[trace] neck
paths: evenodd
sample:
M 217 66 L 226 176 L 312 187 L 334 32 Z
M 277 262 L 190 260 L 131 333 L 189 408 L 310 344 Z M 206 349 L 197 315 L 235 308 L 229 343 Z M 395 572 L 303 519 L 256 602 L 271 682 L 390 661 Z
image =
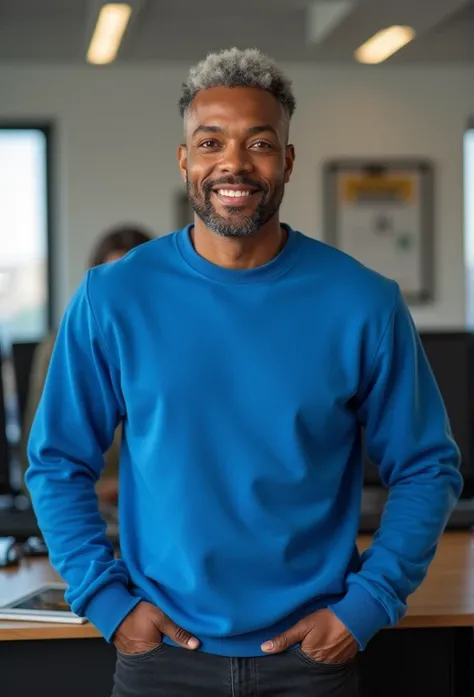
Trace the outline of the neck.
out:
M 257 231 L 254 235 L 242 238 L 236 237 L 222 237 L 207 228 L 201 220 L 195 216 L 194 226 L 191 230 L 190 234 L 193 245 L 197 253 L 208 261 L 222 267 L 232 269 L 249 269 L 264 265 L 272 260 L 281 250 L 285 244 L 288 236 L 286 229 L 281 226 L 277 216 Z

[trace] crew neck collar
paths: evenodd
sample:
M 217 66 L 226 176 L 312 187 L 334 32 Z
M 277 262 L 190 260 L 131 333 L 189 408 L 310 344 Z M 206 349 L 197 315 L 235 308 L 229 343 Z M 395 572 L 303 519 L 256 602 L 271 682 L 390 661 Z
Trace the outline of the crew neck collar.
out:
M 297 246 L 299 234 L 286 224 L 281 225 L 287 232 L 287 239 L 284 246 L 276 256 L 268 262 L 262 265 L 248 269 L 230 269 L 214 264 L 197 253 L 193 245 L 190 233 L 193 223 L 176 232 L 176 241 L 180 254 L 193 269 L 202 275 L 222 283 L 246 284 L 262 282 L 280 275 L 286 271 L 293 263 Z

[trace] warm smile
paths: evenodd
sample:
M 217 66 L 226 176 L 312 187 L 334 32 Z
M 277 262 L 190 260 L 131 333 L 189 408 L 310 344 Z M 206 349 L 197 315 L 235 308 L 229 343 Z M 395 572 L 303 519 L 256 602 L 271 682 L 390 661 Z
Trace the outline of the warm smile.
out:
M 248 204 L 253 197 L 260 192 L 259 190 L 242 188 L 235 189 L 234 187 L 230 189 L 223 186 L 212 191 L 224 205 L 236 207 Z

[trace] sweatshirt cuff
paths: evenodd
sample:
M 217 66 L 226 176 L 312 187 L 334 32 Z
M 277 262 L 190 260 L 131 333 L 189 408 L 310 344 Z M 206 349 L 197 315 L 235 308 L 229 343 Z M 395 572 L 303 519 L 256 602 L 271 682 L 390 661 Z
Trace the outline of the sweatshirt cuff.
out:
M 351 584 L 347 593 L 340 601 L 328 607 L 347 628 L 355 638 L 359 646 L 360 650 L 364 650 L 370 639 L 380 630 L 389 624 L 390 620 L 386 611 L 380 603 L 364 588 L 357 584 Z
M 118 627 L 125 618 L 142 599 L 131 595 L 123 584 L 116 583 L 105 586 L 94 595 L 84 608 L 84 615 L 99 631 L 104 637 L 106 641 L 110 643 L 115 632 Z

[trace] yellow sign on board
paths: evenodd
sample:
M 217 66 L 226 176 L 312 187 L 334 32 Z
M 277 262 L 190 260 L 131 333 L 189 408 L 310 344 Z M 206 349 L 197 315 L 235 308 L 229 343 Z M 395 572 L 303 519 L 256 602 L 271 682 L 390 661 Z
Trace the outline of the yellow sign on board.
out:
M 343 178 L 342 185 L 342 195 L 346 203 L 351 204 L 358 204 L 379 202 L 407 204 L 412 202 L 415 190 L 413 179 L 408 176 L 395 176 L 385 175 L 381 176 L 359 175 L 349 175 Z

